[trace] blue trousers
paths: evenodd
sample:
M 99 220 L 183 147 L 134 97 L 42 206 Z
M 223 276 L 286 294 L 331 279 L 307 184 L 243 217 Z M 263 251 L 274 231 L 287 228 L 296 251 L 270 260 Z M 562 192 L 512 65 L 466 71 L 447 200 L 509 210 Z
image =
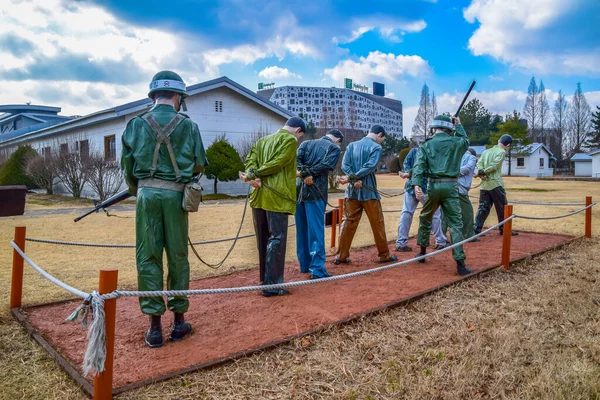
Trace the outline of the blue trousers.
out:
M 318 277 L 327 277 L 329 275 L 325 268 L 325 234 L 324 217 L 326 205 L 324 201 L 321 200 L 312 202 L 302 202 L 297 204 L 295 216 L 296 230 L 296 243 L 297 255 L 300 265 L 300 272 L 305 273 L 310 272 L 311 276 Z

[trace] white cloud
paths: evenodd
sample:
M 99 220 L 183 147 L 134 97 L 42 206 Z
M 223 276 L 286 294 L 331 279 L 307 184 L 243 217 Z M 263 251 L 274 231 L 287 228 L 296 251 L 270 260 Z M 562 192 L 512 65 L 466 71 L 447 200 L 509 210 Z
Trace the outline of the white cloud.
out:
M 386 54 L 378 51 L 370 52 L 367 57 L 360 57 L 357 61 L 349 59 L 341 61 L 334 67 L 329 69 L 325 69 L 324 73 L 329 76 L 336 82 L 340 82 L 347 77 L 352 78 L 358 82 L 366 82 L 373 78 L 381 78 L 393 83 L 399 78 L 404 76 L 421 77 L 431 72 L 431 69 L 427 61 L 416 55 L 395 55 L 391 53 Z
M 372 31 L 376 31 L 385 39 L 397 43 L 402 41 L 401 37 L 407 33 L 413 33 L 420 32 L 428 26 L 424 20 L 412 20 L 394 19 L 378 16 L 369 18 L 357 19 L 351 23 L 351 33 L 347 36 L 334 37 L 332 40 L 335 44 L 346 44 L 351 43 L 357 40 L 367 33 Z
M 267 79 L 301 79 L 300 75 L 290 72 L 287 68 L 283 68 L 276 66 L 267 67 L 260 71 L 258 75 Z
M 575 74 L 597 74 L 600 70 L 600 47 L 593 32 L 597 32 L 597 26 L 584 28 L 587 24 L 598 24 L 593 19 L 593 15 L 598 15 L 600 4 L 595 0 L 566 1 L 562 0 L 531 0 L 527 1 L 513 0 L 498 1 L 494 0 L 472 0 L 471 4 L 463 11 L 464 18 L 471 23 L 479 22 L 479 26 L 469 40 L 468 47 L 474 55 L 489 55 L 503 62 L 519 68 L 542 73 Z
M 391 98 L 394 99 L 396 98 L 396 96 L 394 92 L 390 92 L 386 90 L 385 93 L 385 97 Z

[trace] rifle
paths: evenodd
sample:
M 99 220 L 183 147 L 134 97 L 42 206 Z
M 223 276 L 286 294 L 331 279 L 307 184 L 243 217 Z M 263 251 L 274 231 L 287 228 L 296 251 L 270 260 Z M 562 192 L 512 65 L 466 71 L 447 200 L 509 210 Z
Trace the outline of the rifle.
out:
M 111 206 L 130 197 L 131 197 L 128 190 L 123 191 L 118 193 L 109 198 L 96 206 L 91 210 L 80 216 L 74 219 L 74 222 L 77 222 L 87 216 L 93 213 Z
M 475 79 L 471 84 L 463 99 L 458 108 L 454 116 L 454 117 L 458 117 L 459 113 L 470 94 L 472 90 L 476 83 Z

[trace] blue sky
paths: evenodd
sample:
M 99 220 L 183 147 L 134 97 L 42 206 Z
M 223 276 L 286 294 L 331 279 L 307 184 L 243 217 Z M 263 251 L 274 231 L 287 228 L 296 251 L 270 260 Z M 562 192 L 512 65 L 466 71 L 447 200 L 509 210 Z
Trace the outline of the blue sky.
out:
M 370 1 L 212 1 L 200 0 L 156 1 L 108 1 L 74 0 L 0 1 L 0 104 L 27 102 L 61 106 L 64 114 L 83 114 L 144 97 L 149 79 L 159 69 L 173 69 L 182 75 L 188 85 L 225 75 L 255 91 L 258 82 L 274 82 L 278 85 L 342 86 L 345 76 L 370 87 L 373 81 L 384 82 L 389 96 L 401 100 L 405 108 L 404 134 L 410 132 L 418 104 L 421 86 L 426 82 L 437 97 L 439 111 L 453 111 L 472 79 L 477 80 L 475 95 L 490 111 L 504 114 L 514 109 L 521 110 L 530 78 L 543 79 L 551 104 L 558 89 L 570 96 L 579 81 L 591 106 L 600 105 L 600 2 L 596 0 L 504 0 L 466 0 L 462 1 L 422 0 Z

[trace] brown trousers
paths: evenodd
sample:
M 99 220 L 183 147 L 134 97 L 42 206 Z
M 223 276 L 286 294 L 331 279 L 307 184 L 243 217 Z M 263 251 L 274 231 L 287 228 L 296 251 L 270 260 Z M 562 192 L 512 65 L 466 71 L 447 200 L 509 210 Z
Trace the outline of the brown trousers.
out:
M 374 237 L 380 260 L 387 260 L 390 256 L 386 235 L 384 220 L 381 204 L 379 200 L 374 200 L 360 201 L 355 199 L 347 198 L 344 201 L 344 214 L 340 231 L 339 246 L 335 257 L 343 261 L 348 258 L 353 239 L 362 215 L 363 210 L 366 212 Z

